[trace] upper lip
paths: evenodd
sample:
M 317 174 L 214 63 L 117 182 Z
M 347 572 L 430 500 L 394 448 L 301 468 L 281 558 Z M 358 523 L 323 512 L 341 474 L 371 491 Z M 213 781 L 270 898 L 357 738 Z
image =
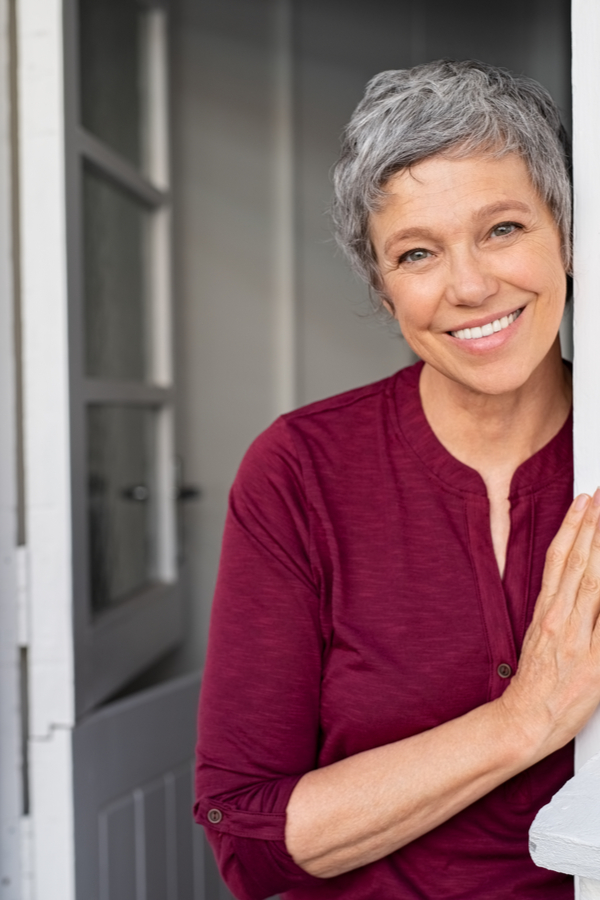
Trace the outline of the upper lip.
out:
M 517 308 L 512 308 L 507 311 L 501 311 L 497 313 L 489 314 L 481 318 L 470 320 L 448 330 L 448 332 L 455 332 L 469 328 L 481 327 L 485 325 L 508 316 L 525 307 L 515 307 Z

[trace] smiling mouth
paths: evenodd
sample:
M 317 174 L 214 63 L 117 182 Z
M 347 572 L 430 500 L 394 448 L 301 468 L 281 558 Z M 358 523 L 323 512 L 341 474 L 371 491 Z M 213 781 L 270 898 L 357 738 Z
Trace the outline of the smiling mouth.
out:
M 480 327 L 467 328 L 455 331 L 449 331 L 450 335 L 460 340 L 468 340 L 486 337 L 503 330 L 513 324 L 523 311 L 523 307 L 507 316 L 492 321 Z

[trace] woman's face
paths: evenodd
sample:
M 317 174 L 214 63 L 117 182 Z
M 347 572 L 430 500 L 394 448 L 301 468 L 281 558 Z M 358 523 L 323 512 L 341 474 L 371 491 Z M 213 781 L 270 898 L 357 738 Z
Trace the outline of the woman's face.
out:
M 533 187 L 524 161 L 513 153 L 497 159 L 482 155 L 459 159 L 435 156 L 393 176 L 385 186 L 389 197 L 381 210 L 371 216 L 370 232 L 389 306 L 411 348 L 426 362 L 443 375 L 478 392 L 497 394 L 521 388 L 545 358 L 555 342 L 565 303 L 566 277 L 561 255 L 559 230 L 550 212 Z

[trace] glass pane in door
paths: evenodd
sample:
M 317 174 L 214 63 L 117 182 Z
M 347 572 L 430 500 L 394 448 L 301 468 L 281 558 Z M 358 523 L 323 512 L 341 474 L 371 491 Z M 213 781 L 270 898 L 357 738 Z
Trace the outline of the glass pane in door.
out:
M 145 80 L 143 72 L 143 13 L 137 0 L 79 0 L 81 122 L 84 127 L 110 146 L 134 165 L 140 168 L 144 156 L 143 147 Z
M 83 172 L 83 207 L 85 359 L 87 377 L 117 380 L 144 380 L 148 371 L 149 326 L 146 301 L 146 248 L 150 213 L 145 206 L 90 167 L 85 166 Z
M 89 560 L 91 597 L 93 610 L 98 612 L 118 604 L 152 581 L 155 568 L 156 553 L 154 529 L 156 512 L 155 453 L 156 412 L 153 408 L 97 404 L 87 408 Z

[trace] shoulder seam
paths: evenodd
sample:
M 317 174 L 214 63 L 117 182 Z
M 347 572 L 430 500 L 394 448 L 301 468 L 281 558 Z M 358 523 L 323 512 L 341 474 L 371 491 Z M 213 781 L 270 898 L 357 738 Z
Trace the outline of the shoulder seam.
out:
M 397 372 L 377 382 L 347 391 L 329 398 L 319 400 L 284 414 L 280 418 L 287 422 L 294 419 L 299 419 L 351 406 L 378 393 L 384 393 L 392 381 L 400 374 Z

